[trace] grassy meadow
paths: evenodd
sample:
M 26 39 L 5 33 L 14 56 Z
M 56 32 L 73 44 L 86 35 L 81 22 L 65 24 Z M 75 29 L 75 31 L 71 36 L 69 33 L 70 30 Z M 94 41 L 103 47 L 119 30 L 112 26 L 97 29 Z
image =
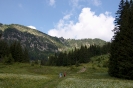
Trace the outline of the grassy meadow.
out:
M 106 55 L 103 56 L 93 57 L 90 63 L 82 64 L 78 67 L 72 66 L 65 67 L 47 66 L 41 66 L 41 67 L 38 65 L 31 66 L 30 64 L 19 63 L 15 63 L 12 65 L 8 65 L 0 64 L 0 88 L 133 88 L 133 80 L 127 80 L 110 77 L 107 72 L 107 66 L 106 68 L 107 60 L 108 56 Z M 59 73 L 62 72 L 66 72 L 66 77 L 59 78 Z

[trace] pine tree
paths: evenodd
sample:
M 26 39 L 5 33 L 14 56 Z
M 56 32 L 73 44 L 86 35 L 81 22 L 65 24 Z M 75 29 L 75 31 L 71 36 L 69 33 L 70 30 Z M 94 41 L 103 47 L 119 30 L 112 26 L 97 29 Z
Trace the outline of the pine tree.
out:
M 109 73 L 112 77 L 113 76 L 117 77 L 118 75 L 118 69 L 119 71 L 118 66 L 118 60 L 117 59 L 119 52 L 120 54 L 119 50 L 120 52 L 119 47 L 120 46 L 119 43 L 120 45 L 119 40 L 120 42 L 119 36 L 120 32 L 119 34 L 121 28 L 121 24 L 122 18 L 121 18 L 123 14 L 124 0 L 121 0 L 120 3 L 119 8 L 116 14 L 116 19 L 115 20 L 116 26 L 113 31 L 114 31 L 114 35 L 112 39 L 111 50 L 110 55 L 111 53 L 109 63 Z
M 66 50 L 63 54 L 63 66 L 67 66 L 68 64 L 68 60 L 67 62 L 68 59 Z
M 72 65 L 71 61 L 72 62 L 71 56 L 71 52 L 68 52 L 67 56 L 68 60 L 67 58 L 67 63 L 68 65 Z
M 15 42 L 11 44 L 10 49 L 10 53 L 11 51 L 12 57 L 13 57 L 15 62 L 23 62 L 23 57 L 24 59 L 23 54 L 23 50 L 21 45 L 20 42 L 15 41 Z
M 16 46 L 17 42 L 16 41 L 10 45 L 10 51 L 12 55 L 12 58 L 13 56 L 15 63 L 17 61 L 16 58 L 17 58 L 16 55 L 16 49 L 17 51 Z
M 4 61 L 2 61 L 6 64 L 13 64 L 14 60 L 15 59 L 13 59 L 11 54 L 9 54 L 9 55 L 4 57 Z
M 133 56 L 133 29 L 131 21 L 132 22 L 133 22 L 132 18 L 132 14 L 130 13 L 132 13 L 131 6 L 132 8 L 131 1 L 130 2 L 127 0 L 126 1 L 122 0 L 121 1 L 119 7 L 121 7 L 123 8 L 119 8 L 117 15 L 120 15 L 118 16 L 117 16 L 115 22 L 116 20 L 116 27 L 114 31 L 114 35 L 115 34 L 113 37 L 111 47 L 109 63 L 109 74 L 112 76 L 123 78 L 129 79 L 133 79 L 133 58 L 132 60 Z
M 25 48 L 24 47 L 23 54 L 23 58 L 22 62 L 29 62 L 29 54 L 27 49 Z
M 0 41 L 2 36 L 2 31 L 0 31 Z
M 3 41 L 5 40 L 0 40 L 0 58 L 5 57 L 3 56 L 9 55 L 10 51 L 9 52 L 9 47 L 7 43 L 8 42 Z
M 16 50 L 17 60 L 19 62 L 23 62 L 24 57 L 23 56 L 23 50 L 21 45 L 20 42 L 18 42 L 16 47 L 17 51 Z

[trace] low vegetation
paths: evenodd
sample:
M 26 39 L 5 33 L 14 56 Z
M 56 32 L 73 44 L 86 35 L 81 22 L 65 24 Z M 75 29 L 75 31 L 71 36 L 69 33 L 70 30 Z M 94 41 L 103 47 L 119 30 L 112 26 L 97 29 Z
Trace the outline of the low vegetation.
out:
M 33 66 L 30 65 L 32 64 L 19 63 L 15 63 L 11 65 L 0 64 L 0 88 L 131 88 L 133 87 L 132 80 L 124 80 L 111 77 L 108 74 L 108 68 L 105 66 L 104 65 L 107 60 L 108 62 L 108 55 L 103 55 L 101 56 L 93 57 L 89 63 L 84 64 L 80 64 L 80 66 L 76 67 L 75 65 L 71 66 L 64 67 L 62 66 L 59 67 L 55 66 L 41 66 L 37 64 L 36 64 Z M 66 77 L 59 78 L 59 73 L 62 72 L 66 72 Z M 81 71 L 79 71 L 85 68 L 87 70 Z

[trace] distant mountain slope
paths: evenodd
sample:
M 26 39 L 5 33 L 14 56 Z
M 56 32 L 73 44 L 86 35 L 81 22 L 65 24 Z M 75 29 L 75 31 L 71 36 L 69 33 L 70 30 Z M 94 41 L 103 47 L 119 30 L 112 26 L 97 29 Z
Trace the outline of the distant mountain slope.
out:
M 83 39 L 79 40 L 71 39 L 64 39 L 63 37 L 59 38 L 50 36 L 37 30 L 29 28 L 29 27 L 24 26 L 17 24 L 6 25 L 0 24 L 0 29 L 3 33 L 2 38 L 3 39 L 9 42 L 9 44 L 15 40 L 20 42 L 23 45 L 21 46 L 27 47 L 28 51 L 29 49 L 30 56 L 31 58 L 36 59 L 45 59 L 49 56 L 48 55 L 52 54 L 56 52 L 67 50 L 69 49 L 69 50 L 75 47 L 79 48 L 82 45 L 90 46 L 92 44 L 100 45 L 101 46 L 105 44 L 106 42 L 100 39 Z
M 97 38 L 93 39 L 88 39 L 90 38 L 86 39 L 82 39 L 78 40 L 72 39 L 68 39 L 66 40 L 68 43 L 70 47 L 75 47 L 79 48 L 81 45 L 85 46 L 85 45 L 89 47 L 91 45 L 95 44 L 101 46 L 103 46 L 106 42 L 102 40 Z

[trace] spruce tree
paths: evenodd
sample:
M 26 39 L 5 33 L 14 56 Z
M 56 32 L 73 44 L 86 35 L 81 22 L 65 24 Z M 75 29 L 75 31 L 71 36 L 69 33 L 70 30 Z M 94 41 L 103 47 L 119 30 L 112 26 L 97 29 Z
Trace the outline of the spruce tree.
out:
M 11 51 L 12 57 L 13 57 L 15 62 L 23 62 L 23 58 L 24 58 L 23 54 L 23 50 L 21 45 L 20 42 L 15 41 L 15 42 L 11 44 L 10 49 L 10 53 Z
M 121 23 L 121 17 L 123 13 L 124 2 L 125 4 L 124 0 L 121 0 L 120 3 L 119 7 L 116 13 L 115 23 L 117 27 L 119 27 Z
M 2 61 L 6 64 L 13 64 L 14 60 L 15 59 L 13 59 L 11 54 L 9 54 L 9 55 L 4 57 L 4 61 Z
M 0 40 L 0 58 L 3 59 L 1 58 L 7 55 L 9 55 L 10 51 L 9 52 L 9 47 L 6 41 L 2 40 Z
M 21 45 L 19 41 L 16 46 L 17 52 L 16 50 L 17 60 L 19 62 L 23 62 L 24 57 L 23 56 L 23 50 Z
M 29 62 L 29 54 L 27 49 L 25 48 L 24 47 L 23 54 L 23 58 L 22 62 Z
M 2 31 L 0 31 L 0 41 L 2 36 Z
M 16 41 L 14 42 L 10 45 L 10 51 L 12 55 L 12 57 L 13 57 L 15 62 L 17 62 L 17 56 L 16 55 L 17 51 L 17 47 L 16 49 L 17 42 Z
M 133 27 L 131 22 L 133 22 L 132 15 L 132 8 L 131 10 L 132 4 L 130 0 L 130 2 L 127 0 L 126 1 L 122 0 L 121 1 L 119 7 L 119 9 L 116 14 L 119 16 L 116 16 L 116 21 L 115 19 L 116 26 L 114 30 L 114 35 L 112 39 L 112 42 L 110 51 L 109 68 L 109 74 L 112 76 L 118 77 L 120 78 L 133 79 L 133 58 L 132 60 L 133 56 Z

